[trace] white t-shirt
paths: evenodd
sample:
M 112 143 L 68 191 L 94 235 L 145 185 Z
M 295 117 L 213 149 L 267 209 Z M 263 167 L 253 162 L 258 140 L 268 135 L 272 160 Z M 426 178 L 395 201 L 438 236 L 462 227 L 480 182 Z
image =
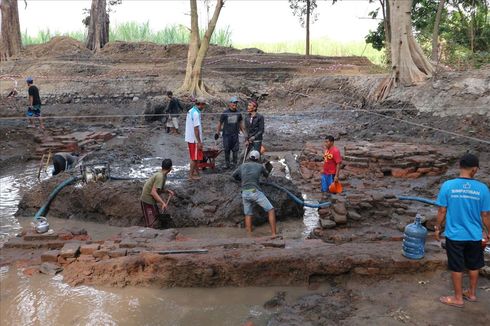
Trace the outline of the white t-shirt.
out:
M 201 117 L 201 113 L 199 109 L 195 106 L 193 106 L 188 112 L 186 117 L 185 140 L 186 142 L 191 143 L 197 143 L 197 141 L 195 137 L 194 128 L 198 126 L 199 128 L 199 135 L 202 142 L 203 139 L 202 134 Z

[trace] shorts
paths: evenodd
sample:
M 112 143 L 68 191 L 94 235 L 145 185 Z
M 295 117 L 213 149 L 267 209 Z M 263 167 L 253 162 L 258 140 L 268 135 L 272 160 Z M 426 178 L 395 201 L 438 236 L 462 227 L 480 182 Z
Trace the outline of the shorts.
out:
M 27 112 L 27 116 L 30 117 L 40 117 L 41 115 L 41 105 L 37 104 L 37 105 L 32 106 L 32 110 L 31 108 L 28 108 Z
M 228 152 L 231 151 L 235 152 L 239 151 L 239 138 L 238 134 L 234 134 L 230 135 L 223 135 L 223 144 L 224 150 Z
M 141 201 L 140 202 L 144 218 L 145 226 L 146 227 L 153 227 L 156 223 L 158 221 L 158 217 L 160 214 L 158 207 L 156 204 L 149 204 L 145 202 Z
M 249 216 L 253 216 L 253 207 L 254 203 L 257 204 L 263 208 L 265 212 L 269 212 L 273 207 L 267 197 L 259 190 L 254 189 L 252 190 L 246 190 L 242 191 L 242 199 L 244 210 L 244 215 Z
M 322 174 L 321 179 L 321 192 L 325 192 L 329 191 L 329 187 L 334 181 L 335 174 Z
M 204 156 L 203 153 L 203 151 L 199 149 L 196 143 L 188 143 L 190 158 L 193 161 L 202 161 Z
M 166 124 L 166 127 L 172 127 L 176 129 L 180 129 L 179 128 L 178 118 L 176 117 L 168 117 Z
M 446 247 L 448 262 L 448 267 L 450 271 L 457 272 L 462 272 L 466 269 L 471 270 L 478 270 L 484 266 L 484 257 L 482 245 L 481 240 L 477 241 L 457 241 L 446 238 Z

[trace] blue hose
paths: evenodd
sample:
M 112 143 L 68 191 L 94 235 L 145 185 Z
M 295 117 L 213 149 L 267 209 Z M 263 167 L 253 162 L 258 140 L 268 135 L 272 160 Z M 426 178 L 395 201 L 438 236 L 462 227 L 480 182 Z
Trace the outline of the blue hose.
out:
M 400 200 L 412 201 L 416 201 L 432 205 L 437 206 L 437 205 L 436 201 L 424 198 L 419 197 L 407 196 L 398 196 L 397 198 Z
M 42 217 L 45 216 L 46 212 L 50 205 L 52 201 L 56 196 L 64 187 L 73 183 L 80 179 L 80 177 L 78 176 L 72 176 L 61 183 L 55 187 L 55 189 L 51 192 L 43 206 L 40 208 L 34 216 L 34 221 L 38 220 Z
M 300 199 L 290 191 L 287 189 L 274 183 L 270 182 L 267 182 L 263 184 L 269 185 L 273 187 L 282 191 L 286 192 L 286 194 L 298 204 L 305 207 L 314 208 L 319 208 L 331 206 L 333 204 L 330 202 L 325 202 L 317 204 L 306 203 L 304 200 Z

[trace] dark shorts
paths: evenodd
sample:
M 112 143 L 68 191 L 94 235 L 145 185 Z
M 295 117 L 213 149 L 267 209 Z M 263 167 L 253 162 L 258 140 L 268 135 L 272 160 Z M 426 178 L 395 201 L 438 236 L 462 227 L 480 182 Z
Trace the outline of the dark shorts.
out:
M 52 174 L 53 176 L 58 174 L 63 171 L 65 171 L 66 165 L 66 161 L 64 157 L 59 155 L 54 155 L 53 160 L 53 165 L 54 169 Z
M 152 227 L 156 225 L 160 214 L 158 207 L 156 204 L 149 204 L 145 202 L 141 201 L 140 200 L 142 210 L 144 217 L 145 227 Z
M 237 134 L 233 134 L 231 135 L 223 135 L 223 146 L 225 151 L 231 151 L 235 152 L 239 151 L 239 135 Z
M 481 241 L 456 241 L 446 238 L 446 248 L 448 260 L 448 267 L 450 271 L 457 272 L 462 272 L 466 269 L 471 270 L 478 270 L 484 266 L 484 257 L 482 245 Z
M 31 110 L 29 107 L 27 111 L 27 116 L 30 117 L 40 117 L 41 115 L 41 105 L 34 105 Z

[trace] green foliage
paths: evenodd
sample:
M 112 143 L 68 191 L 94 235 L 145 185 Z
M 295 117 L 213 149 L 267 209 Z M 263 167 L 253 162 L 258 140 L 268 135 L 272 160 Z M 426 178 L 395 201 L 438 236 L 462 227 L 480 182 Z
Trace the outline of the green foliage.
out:
M 43 30 L 39 30 L 37 35 L 33 36 L 28 35 L 26 30 L 22 35 L 22 43 L 25 47 L 25 45 L 31 45 L 47 43 L 52 37 L 59 36 L 67 36 L 75 39 L 82 42 L 85 40 L 86 35 L 82 32 L 74 32 L 62 33 L 57 31 L 52 32 L 48 29 Z
M 314 12 L 317 7 L 317 5 L 316 0 L 289 0 L 289 5 L 293 12 L 293 15 L 298 17 L 300 21 L 301 26 L 305 28 L 307 13 L 307 6 L 309 2 L 309 8 L 310 22 L 312 23 L 316 21 L 317 20 L 317 16 Z
M 375 49 L 370 45 L 362 41 L 344 42 L 337 41 L 326 38 L 319 39 L 315 39 L 311 41 L 311 55 L 338 56 L 365 56 L 372 62 L 376 64 L 381 65 L 385 63 L 384 53 Z M 299 40 L 297 41 L 288 41 L 272 43 L 254 43 L 237 45 L 236 47 L 241 49 L 246 48 L 257 48 L 269 53 L 292 53 L 305 54 L 304 40 Z

